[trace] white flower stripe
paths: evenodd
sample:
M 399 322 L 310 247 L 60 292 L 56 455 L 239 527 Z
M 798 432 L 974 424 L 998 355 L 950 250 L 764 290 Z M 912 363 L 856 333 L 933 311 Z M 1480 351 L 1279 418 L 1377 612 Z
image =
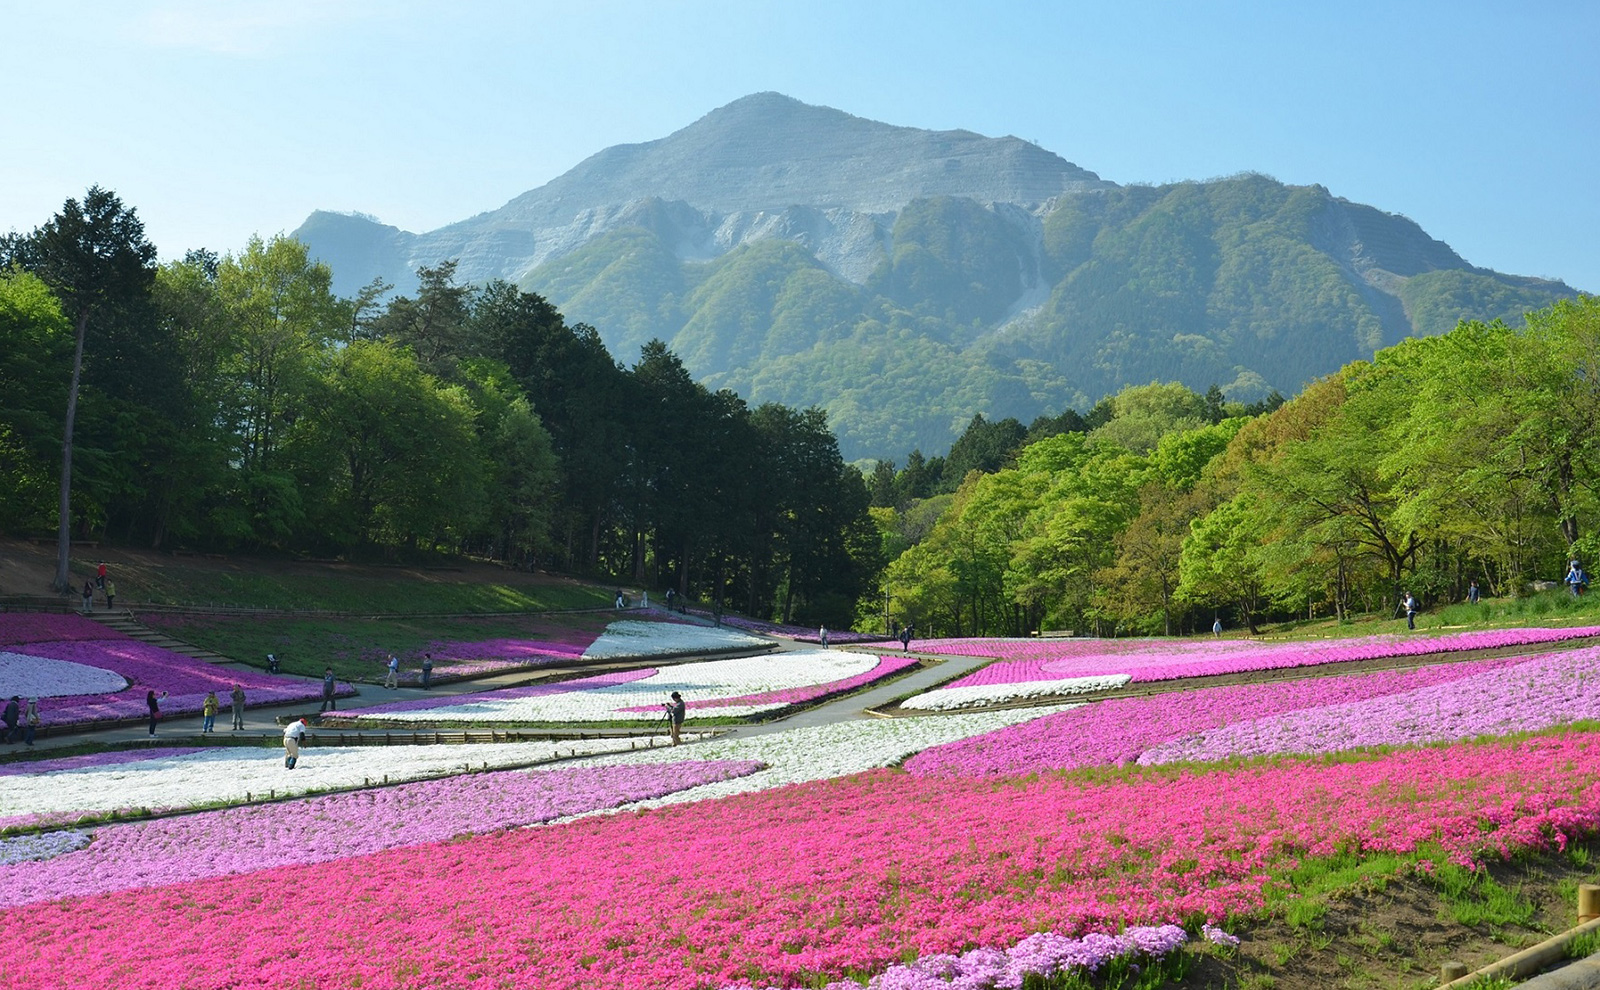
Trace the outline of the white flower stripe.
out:
M 563 757 L 630 749 L 642 740 L 618 739 L 491 744 L 372 747 L 310 747 L 303 749 L 296 770 L 285 769 L 282 749 L 222 747 L 128 763 L 0 777 L 0 824 L 19 824 L 41 815 L 57 821 L 61 816 L 135 808 L 175 809 L 222 801 L 243 801 L 273 793 L 278 796 L 302 794 L 310 791 L 358 787 L 370 783 L 416 780 L 473 769 L 519 766 Z
M 648 720 L 659 715 L 659 707 L 675 690 L 691 701 L 765 694 L 839 681 L 865 673 L 879 665 L 878 656 L 842 651 L 806 650 L 742 658 L 705 661 L 665 666 L 643 679 L 557 693 L 499 698 L 487 693 L 465 703 L 443 704 L 425 709 L 375 712 L 367 716 L 359 711 L 343 713 L 357 721 L 368 718 L 391 722 L 468 722 L 559 723 Z M 741 717 L 787 707 L 787 702 L 777 699 L 752 704 L 719 706 L 702 710 L 706 716 Z
M 611 811 L 625 811 L 722 797 L 835 777 L 891 765 L 927 748 L 991 732 L 1067 710 L 1071 705 L 996 712 L 887 719 L 863 719 L 742 738 L 711 738 L 672 748 L 620 753 L 578 761 L 576 765 L 663 764 L 691 759 L 712 761 L 749 760 L 765 763 L 768 767 L 747 776 L 698 786 L 665 797 L 624 805 Z
M 117 693 L 125 689 L 128 682 L 121 676 L 111 671 L 70 661 L 0 650 L 0 690 L 6 698 L 15 695 L 26 698 L 58 697 Z
M 608 659 L 634 657 L 648 657 L 683 653 L 746 648 L 753 649 L 771 645 L 771 641 L 726 628 L 713 628 L 674 622 L 657 622 L 634 620 L 621 620 L 610 624 L 602 635 L 583 652 L 583 657 L 589 659 Z
M 1124 686 L 1132 679 L 1127 674 L 1064 678 L 1060 680 L 940 688 L 900 702 L 902 708 L 918 710 L 951 710 L 973 706 L 999 704 L 1016 701 L 1104 691 Z

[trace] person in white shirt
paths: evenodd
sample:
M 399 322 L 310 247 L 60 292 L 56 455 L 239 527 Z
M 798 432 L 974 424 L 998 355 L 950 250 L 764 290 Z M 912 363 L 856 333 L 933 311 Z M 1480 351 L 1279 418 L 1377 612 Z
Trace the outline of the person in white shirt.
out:
M 307 720 L 302 718 L 292 722 L 284 729 L 283 742 L 286 753 L 285 760 L 285 768 L 293 770 L 296 766 L 301 742 L 308 728 Z

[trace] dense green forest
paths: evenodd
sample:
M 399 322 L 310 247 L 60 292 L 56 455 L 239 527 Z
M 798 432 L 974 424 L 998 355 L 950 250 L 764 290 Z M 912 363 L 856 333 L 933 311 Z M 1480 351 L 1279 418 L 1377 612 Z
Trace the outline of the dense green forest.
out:
M 843 461 L 824 413 L 770 403 L 752 408 L 731 391 L 709 391 L 658 341 L 646 341 L 631 368 L 614 361 L 592 326 L 568 324 L 546 300 L 500 281 L 475 288 L 455 284 L 453 262 L 422 270 L 414 298 L 373 283 L 352 300 L 331 293 L 331 273 L 292 238 L 254 239 L 237 256 L 198 251 L 160 266 L 135 211 L 97 187 L 33 231 L 0 242 L 0 533 L 101 539 L 164 548 L 393 557 L 459 552 L 627 579 L 764 615 L 847 626 L 858 598 L 872 593 L 882 561 L 862 475 Z
M 878 599 L 860 605 L 863 624 L 883 624 L 889 612 L 947 634 L 1023 634 L 1042 627 L 1108 633 L 1171 633 L 1209 627 L 1217 614 L 1253 630 L 1261 618 L 1391 612 L 1404 590 L 1430 605 L 1461 600 L 1474 579 L 1488 595 L 1522 594 L 1534 580 L 1558 580 L 1569 558 L 1600 561 L 1600 299 L 1580 296 L 1527 315 L 1524 327 L 1467 320 L 1441 336 L 1407 340 L 1313 383 L 1291 401 L 1247 408 L 1170 383 L 1128 388 L 1084 417 L 1064 415 L 1032 426 L 975 420 L 933 478 L 920 453 L 901 468 L 881 463 L 870 478 L 876 515 L 890 563 Z

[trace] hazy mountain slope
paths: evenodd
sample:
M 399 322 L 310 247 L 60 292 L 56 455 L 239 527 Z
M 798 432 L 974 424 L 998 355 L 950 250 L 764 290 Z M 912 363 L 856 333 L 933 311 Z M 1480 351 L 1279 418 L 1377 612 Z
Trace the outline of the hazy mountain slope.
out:
M 1510 320 L 1573 291 L 1563 284 L 1476 269 L 1406 218 L 1334 197 L 1321 186 L 1288 186 L 1260 175 L 1164 185 L 1120 187 L 1021 140 L 889 126 L 769 93 L 735 101 L 661 140 L 606 149 L 501 208 L 425 234 L 409 234 L 366 218 L 317 213 L 296 233 L 334 267 L 336 290 L 350 295 L 377 274 L 410 291 L 412 269 L 455 257 L 463 281 L 505 278 L 548 297 L 572 321 L 592 323 L 619 361 L 632 362 L 649 339 L 662 338 L 708 385 L 735 388 L 749 400 L 827 407 L 847 457 L 902 457 L 912 446 L 941 451 L 974 413 L 1022 418 L 1088 404 L 1126 384 L 1175 379 L 1202 390 L 1214 382 L 1243 400 L 1298 387 L 1412 333 L 1441 333 L 1463 317 Z

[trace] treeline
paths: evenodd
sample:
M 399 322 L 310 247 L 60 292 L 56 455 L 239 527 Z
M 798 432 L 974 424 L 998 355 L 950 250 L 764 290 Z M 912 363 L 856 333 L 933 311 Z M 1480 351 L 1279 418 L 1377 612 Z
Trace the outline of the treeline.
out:
M 872 477 L 876 516 L 891 562 L 877 599 L 861 603 L 860 621 L 883 624 L 892 614 L 949 634 L 1024 634 L 1040 627 L 1112 633 L 1171 633 L 1208 628 L 1216 615 L 1253 629 L 1262 618 L 1390 612 L 1404 590 L 1430 605 L 1461 600 L 1475 579 L 1488 595 L 1521 594 L 1537 579 L 1558 579 L 1568 559 L 1600 560 L 1600 300 L 1583 296 L 1528 315 L 1525 328 L 1465 321 L 1445 335 L 1407 340 L 1328 376 L 1277 408 L 1220 405 L 1177 384 L 1128 388 L 1078 423 L 1005 427 L 1018 441 L 999 462 L 963 464 L 960 483 L 950 484 L 955 448 L 932 486 L 920 457 L 899 470 L 882 464 Z M 995 424 L 975 423 L 968 436 L 995 438 Z
M 423 270 L 416 296 L 387 298 L 391 287 L 374 282 L 352 300 L 331 293 L 331 273 L 292 238 L 254 239 L 237 256 L 198 251 L 159 267 L 134 210 L 97 187 L 36 230 L 0 238 L 0 532 L 51 533 L 63 517 L 70 536 L 172 548 L 393 556 L 448 551 L 623 577 L 763 615 L 847 625 L 857 599 L 875 587 L 881 559 L 864 480 L 842 459 L 823 412 L 769 404 L 751 409 L 732 391 L 709 392 L 658 340 L 645 345 L 632 368 L 614 361 L 592 326 L 568 324 L 546 300 L 501 281 L 477 288 L 454 283 L 454 262 Z

